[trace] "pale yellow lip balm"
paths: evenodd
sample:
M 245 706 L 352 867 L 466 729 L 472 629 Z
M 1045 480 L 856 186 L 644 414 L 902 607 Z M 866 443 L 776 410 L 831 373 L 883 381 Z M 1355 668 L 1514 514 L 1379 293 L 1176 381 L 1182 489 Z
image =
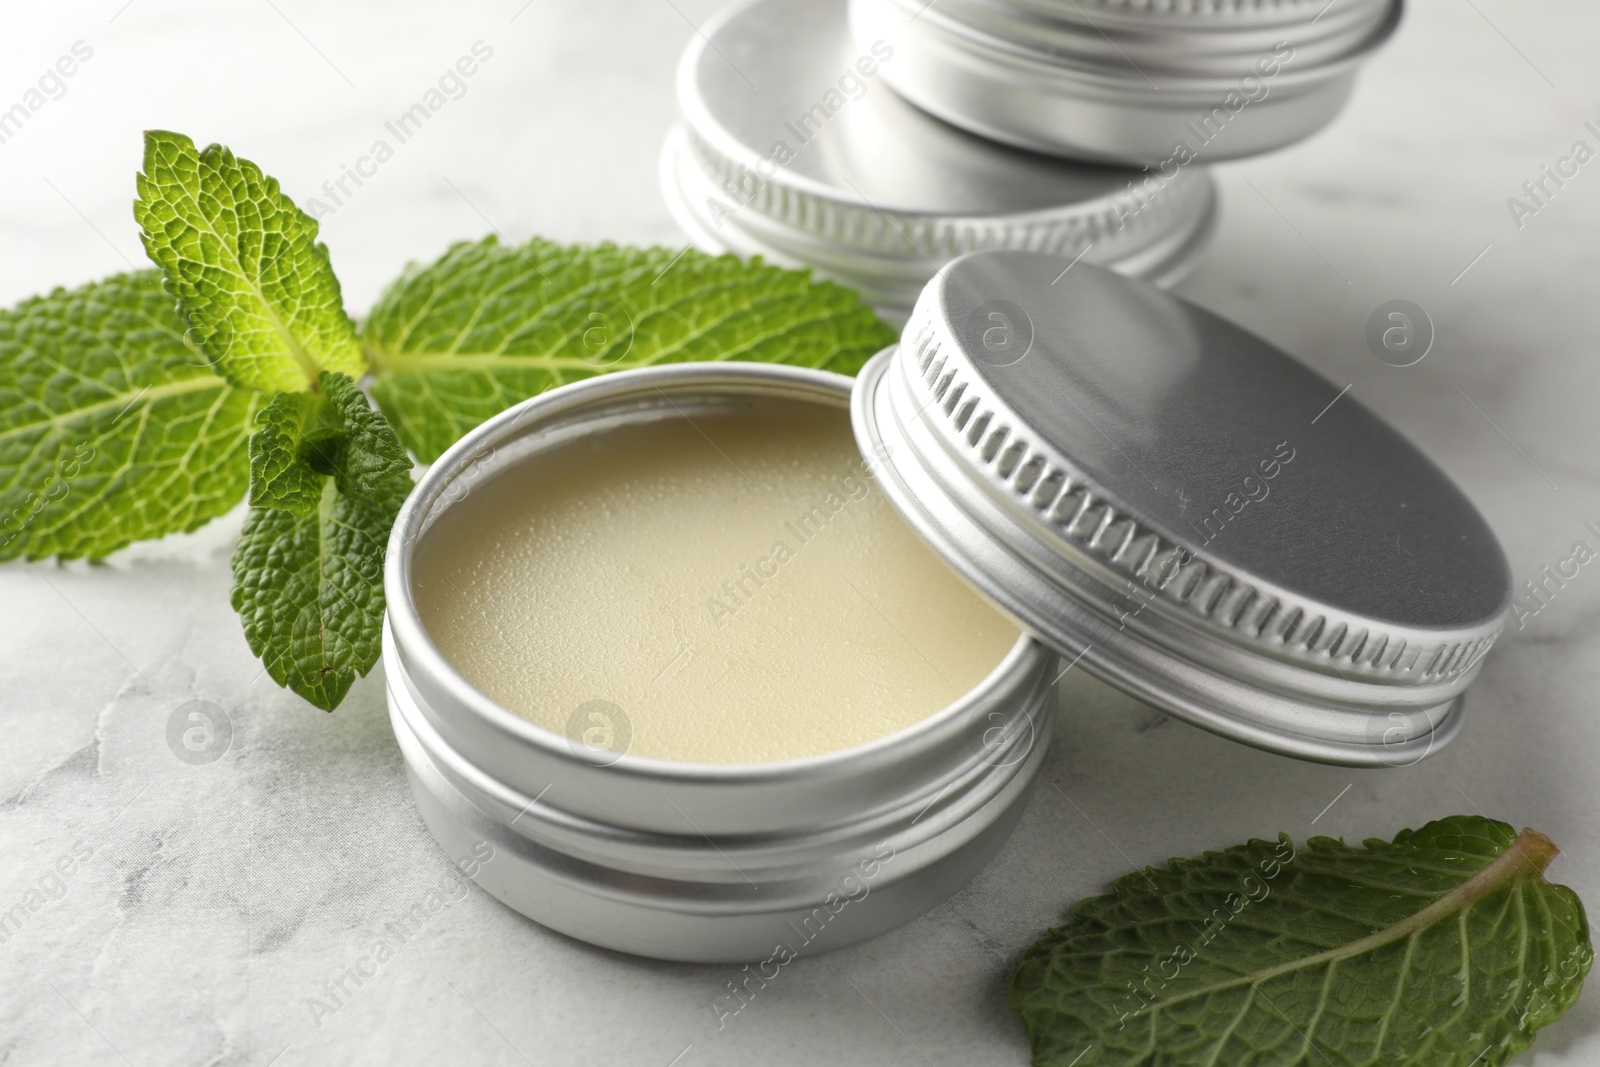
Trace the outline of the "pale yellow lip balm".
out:
M 590 435 L 476 485 L 438 518 L 416 550 L 414 591 L 420 619 L 440 652 L 466 680 L 497 703 L 540 726 L 566 736 L 578 710 L 598 700 L 626 716 L 629 754 L 669 760 L 721 764 L 788 760 L 846 749 L 901 731 L 955 702 L 996 669 L 1020 632 L 965 584 L 921 542 L 883 497 L 854 441 L 846 410 L 766 399 L 751 409 L 675 414 Z

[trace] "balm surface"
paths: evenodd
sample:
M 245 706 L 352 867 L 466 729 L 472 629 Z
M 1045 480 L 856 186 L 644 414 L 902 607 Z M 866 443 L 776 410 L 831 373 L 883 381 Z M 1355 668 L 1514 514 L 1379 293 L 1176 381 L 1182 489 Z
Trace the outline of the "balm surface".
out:
M 1018 638 L 1018 629 L 970 589 L 917 538 L 876 487 L 853 438 L 847 412 L 799 402 L 760 401 L 754 409 L 666 416 L 579 439 L 475 485 L 428 529 L 415 555 L 415 597 L 421 620 L 441 653 L 469 682 L 496 702 L 552 732 L 642 756 L 708 764 L 794 759 L 849 748 L 907 728 L 962 697 L 998 665 Z

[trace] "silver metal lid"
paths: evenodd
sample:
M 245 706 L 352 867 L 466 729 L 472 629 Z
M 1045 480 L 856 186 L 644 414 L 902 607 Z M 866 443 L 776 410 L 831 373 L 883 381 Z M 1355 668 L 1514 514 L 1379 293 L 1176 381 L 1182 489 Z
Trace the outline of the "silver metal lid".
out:
M 1281 46 L 1292 51 L 1300 68 L 1340 61 L 1365 50 L 1398 16 L 1400 4 L 1395 0 L 1240 0 L 971 0 L 945 0 L 926 8 L 920 0 L 887 0 L 978 46 L 1027 54 L 1115 79 L 1145 83 L 1140 71 L 1161 85 L 1173 79 L 1233 79 L 1248 69 L 1252 60 Z
M 937 268 L 962 253 L 987 248 L 1022 248 L 1066 254 L 1166 284 L 1191 268 L 1211 233 L 1217 199 L 1209 173 L 1189 167 L 1169 180 L 1137 171 L 1080 166 L 994 144 L 948 126 L 906 103 L 881 82 L 900 56 L 888 41 L 852 45 L 845 22 L 845 0 L 753 0 L 723 13 L 692 41 L 679 68 L 678 93 L 684 124 L 671 135 L 663 153 L 661 180 L 669 207 L 698 247 L 761 256 L 785 266 L 807 266 L 856 288 L 890 317 L 902 319 Z
M 1157 166 L 1174 159 L 1228 160 L 1272 150 L 1309 136 L 1335 117 L 1350 93 L 1357 66 L 1392 34 L 1402 18 L 1404 0 L 1100 0 L 940 0 L 850 0 L 850 20 L 856 41 L 890 40 L 903 60 L 884 72 L 890 84 L 911 101 L 955 125 L 1010 144 L 1078 159 Z
M 1047 254 L 991 252 L 966 256 L 946 266 L 922 293 L 898 346 L 876 356 L 860 375 L 852 407 L 858 442 L 878 463 L 879 483 L 915 529 L 975 586 L 1047 644 L 1091 672 L 1189 722 L 1259 747 L 1315 760 L 1356 765 L 1413 763 L 1454 734 L 1460 698 L 1501 629 L 1510 600 L 1510 571 L 1498 541 L 1476 509 L 1437 466 L 1378 416 L 1298 362 L 1245 330 L 1143 283 Z

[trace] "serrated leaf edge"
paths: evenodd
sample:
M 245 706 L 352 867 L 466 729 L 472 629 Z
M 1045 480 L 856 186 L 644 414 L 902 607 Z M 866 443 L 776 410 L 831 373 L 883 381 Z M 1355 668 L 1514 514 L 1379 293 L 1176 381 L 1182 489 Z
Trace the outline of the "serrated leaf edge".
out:
M 179 183 L 193 210 L 192 215 L 223 249 L 230 262 L 229 271 L 242 281 L 264 311 L 305 377 L 307 390 L 314 389 L 320 365 L 278 313 L 277 309 L 239 259 L 231 239 L 216 230 L 202 210 L 194 194 Z M 149 206 L 143 184 L 150 180 L 145 172 L 149 169 L 151 151 L 159 143 L 175 144 L 181 151 L 191 152 L 198 163 L 204 163 L 207 153 L 215 152 L 240 167 L 255 169 L 270 194 L 284 196 L 295 210 L 305 215 L 302 209 L 282 192 L 279 182 L 253 161 L 238 156 L 223 144 L 214 143 L 201 150 L 189 136 L 171 131 L 153 130 L 145 133 L 146 155 L 136 178 L 140 185 L 136 209 Z M 337 283 L 337 275 L 332 273 L 331 257 L 325 244 L 316 239 L 321 230 L 315 220 L 308 215 L 312 228 L 308 236 L 314 254 L 321 260 Z M 233 380 L 226 361 L 200 346 L 216 368 Z M 163 286 L 178 304 L 179 310 L 185 310 L 182 296 L 174 290 L 163 269 Z M 141 239 L 152 262 L 159 263 L 151 250 L 149 237 L 141 231 Z

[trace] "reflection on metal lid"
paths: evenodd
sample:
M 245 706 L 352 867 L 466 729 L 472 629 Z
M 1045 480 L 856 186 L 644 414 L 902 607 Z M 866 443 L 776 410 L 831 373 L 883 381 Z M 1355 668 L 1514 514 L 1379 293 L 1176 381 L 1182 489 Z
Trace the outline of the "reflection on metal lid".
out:
M 877 356 L 863 373 L 854 406 L 862 448 L 888 457 L 881 482 L 915 527 L 977 586 L 1048 643 L 1113 683 L 1202 726 L 1267 748 L 1334 762 L 1381 764 L 1418 759 L 1455 728 L 1455 706 L 1501 628 L 1511 589 L 1508 567 L 1496 538 L 1475 508 L 1434 463 L 1368 409 L 1340 390 L 1257 336 L 1143 283 L 1053 256 L 996 251 L 964 257 L 945 268 L 920 298 L 897 350 Z

